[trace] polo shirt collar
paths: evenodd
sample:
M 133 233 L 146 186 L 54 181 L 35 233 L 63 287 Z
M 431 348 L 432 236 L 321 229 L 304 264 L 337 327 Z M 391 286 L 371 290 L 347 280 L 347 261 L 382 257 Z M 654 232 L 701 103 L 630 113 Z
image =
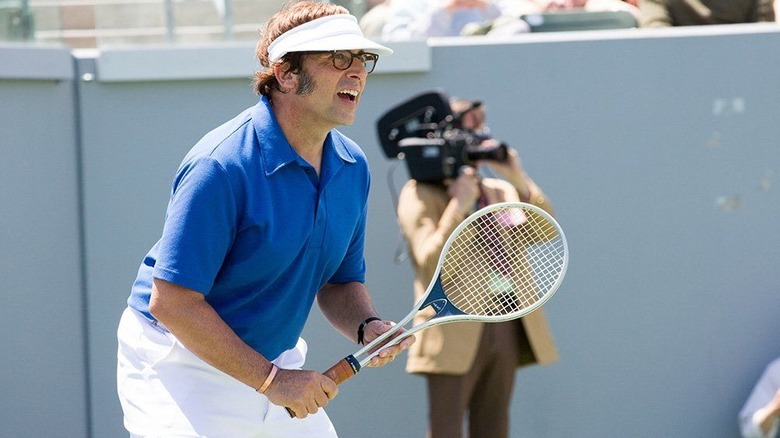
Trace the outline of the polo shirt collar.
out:
M 259 102 L 253 110 L 252 121 L 257 138 L 266 175 L 271 175 L 287 164 L 297 161 L 299 157 L 287 140 L 272 110 L 271 105 L 266 96 L 262 96 Z M 325 141 L 323 155 L 323 166 L 334 165 L 340 167 L 338 160 L 345 163 L 354 163 L 356 160 L 346 146 L 342 135 L 333 130 L 328 133 Z

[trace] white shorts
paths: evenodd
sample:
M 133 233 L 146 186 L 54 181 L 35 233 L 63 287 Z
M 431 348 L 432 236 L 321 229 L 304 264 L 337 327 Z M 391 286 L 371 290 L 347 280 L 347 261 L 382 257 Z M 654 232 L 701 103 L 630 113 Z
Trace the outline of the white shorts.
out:
M 122 315 L 118 330 L 117 390 L 124 414 L 124 425 L 132 437 L 284 438 L 295 437 L 313 437 L 332 438 L 337 436 L 332 423 L 323 409 L 303 419 L 292 419 L 284 408 L 270 403 L 267 397 L 210 365 L 185 348 L 172 334 L 133 309 L 127 308 Z M 307 347 L 304 339 L 300 339 L 296 347 L 281 354 L 273 363 L 283 369 L 300 369 L 304 363 Z

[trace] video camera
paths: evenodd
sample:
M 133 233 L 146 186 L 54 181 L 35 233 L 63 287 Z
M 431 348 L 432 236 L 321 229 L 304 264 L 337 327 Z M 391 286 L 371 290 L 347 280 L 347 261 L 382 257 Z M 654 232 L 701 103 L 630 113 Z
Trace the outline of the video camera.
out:
M 456 178 L 462 166 L 472 165 L 479 160 L 486 159 L 504 162 L 508 157 L 507 146 L 501 143 L 489 148 L 481 146 L 482 142 L 491 138 L 461 128 L 459 119 L 453 114 L 448 98 L 442 91 L 436 90 L 418 95 L 394 107 L 381 116 L 377 123 L 377 127 L 380 143 L 386 156 L 390 158 L 402 158 L 406 161 L 411 178 L 423 182 L 440 183 L 447 179 Z

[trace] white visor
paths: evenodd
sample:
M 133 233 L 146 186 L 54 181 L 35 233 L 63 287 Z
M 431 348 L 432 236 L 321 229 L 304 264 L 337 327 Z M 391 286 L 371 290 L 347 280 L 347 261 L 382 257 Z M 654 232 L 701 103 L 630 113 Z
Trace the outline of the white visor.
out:
M 307 22 L 287 31 L 275 39 L 268 47 L 268 57 L 270 64 L 278 61 L 286 54 L 292 52 L 346 50 L 362 50 L 383 56 L 392 54 L 393 50 L 365 38 L 355 17 L 349 14 L 338 14 L 326 16 Z

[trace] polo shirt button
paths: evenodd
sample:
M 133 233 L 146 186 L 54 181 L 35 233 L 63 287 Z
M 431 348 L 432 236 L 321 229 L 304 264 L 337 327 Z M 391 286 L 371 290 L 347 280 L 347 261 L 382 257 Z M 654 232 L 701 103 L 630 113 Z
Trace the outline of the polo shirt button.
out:
M 323 218 L 319 218 L 318 221 L 319 224 L 321 225 L 324 221 L 324 219 Z

